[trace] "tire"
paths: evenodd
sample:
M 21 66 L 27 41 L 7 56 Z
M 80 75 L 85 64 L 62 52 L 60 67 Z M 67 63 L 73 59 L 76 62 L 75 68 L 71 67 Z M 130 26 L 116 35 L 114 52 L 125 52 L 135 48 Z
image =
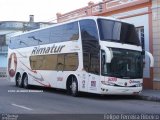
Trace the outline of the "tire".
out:
M 19 74 L 17 74 L 16 79 L 16 86 L 18 87 L 22 87 L 22 82 L 21 75 Z
M 18 79 L 19 75 L 17 75 L 15 80 L 15 84 L 17 88 L 18 86 Z
M 77 79 L 73 76 L 71 76 L 68 82 L 67 87 L 67 92 L 71 95 L 75 97 L 78 96 L 78 84 Z
M 23 77 L 23 87 L 27 89 L 29 88 L 28 81 L 28 75 L 26 73 Z

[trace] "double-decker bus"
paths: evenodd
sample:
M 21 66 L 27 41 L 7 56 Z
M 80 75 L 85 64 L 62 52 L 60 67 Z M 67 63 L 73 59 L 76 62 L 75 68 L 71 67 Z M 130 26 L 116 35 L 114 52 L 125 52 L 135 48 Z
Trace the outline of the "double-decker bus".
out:
M 10 80 L 15 82 L 16 86 L 26 88 L 30 85 L 49 87 L 61 89 L 66 89 L 68 93 L 74 96 L 78 96 L 78 92 L 85 92 L 99 94 L 113 94 L 130 95 L 142 92 L 143 74 L 143 68 L 145 52 L 150 58 L 151 66 L 153 66 L 153 58 L 151 54 L 142 50 L 141 44 L 137 35 L 134 25 L 117 19 L 107 17 L 93 16 L 72 20 L 67 22 L 55 24 L 49 27 L 41 29 L 35 30 L 11 37 L 10 40 L 8 54 L 8 72 Z

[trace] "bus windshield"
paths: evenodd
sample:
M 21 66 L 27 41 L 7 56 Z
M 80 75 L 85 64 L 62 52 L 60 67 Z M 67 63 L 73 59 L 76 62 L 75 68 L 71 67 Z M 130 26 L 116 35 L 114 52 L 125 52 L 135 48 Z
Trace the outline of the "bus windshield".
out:
M 130 24 L 117 21 L 102 19 L 98 19 L 98 24 L 100 36 L 100 39 L 103 41 L 117 42 L 127 44 L 135 45 L 140 46 L 140 41 L 136 32 L 134 25 Z
M 105 60 L 106 59 L 104 55 L 105 53 L 106 52 L 102 51 L 102 75 L 106 76 L 122 78 L 125 79 L 125 78 L 127 79 L 131 78 L 130 79 L 142 78 L 143 74 L 143 55 L 142 57 L 141 52 L 137 51 L 128 50 L 122 49 L 112 48 L 108 48 L 112 51 L 113 55 L 112 58 L 111 63 L 106 63 Z

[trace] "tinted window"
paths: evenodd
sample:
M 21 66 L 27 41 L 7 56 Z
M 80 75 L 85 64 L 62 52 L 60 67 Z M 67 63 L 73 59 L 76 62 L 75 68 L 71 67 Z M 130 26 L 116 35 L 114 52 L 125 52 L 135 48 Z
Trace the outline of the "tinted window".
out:
M 105 57 L 104 59 L 103 53 L 105 54 L 103 50 L 102 53 L 102 75 L 104 75 L 114 77 L 123 78 L 130 79 L 128 78 L 133 79 L 142 78 L 143 76 L 143 56 L 142 56 L 140 51 L 134 51 L 122 49 L 112 48 L 109 49 L 112 50 L 113 56 L 112 61 L 111 59 L 111 63 L 106 63 L 105 61 Z
M 76 53 L 72 53 L 74 54 L 66 54 L 65 57 L 65 65 L 64 70 L 69 71 L 75 71 L 78 67 L 78 54 Z
M 34 46 L 42 44 L 47 44 L 49 43 L 50 29 L 43 29 L 45 30 L 40 30 L 36 32 L 33 32 L 18 36 L 11 38 L 10 45 L 11 48 L 20 48 L 25 47 Z
M 142 49 L 143 50 L 145 50 L 145 39 L 144 30 L 144 26 L 140 26 L 142 27 L 137 27 L 136 30 L 137 33 L 141 43 Z
M 30 59 L 30 65 L 32 70 L 55 70 L 57 66 L 57 55 L 39 55 L 35 56 L 31 56 Z
M 50 70 L 65 71 L 73 71 L 77 69 L 78 67 L 78 54 L 76 53 L 70 53 L 66 54 L 52 55 L 41 55 L 31 56 L 30 59 L 30 65 L 32 70 Z
M 100 29 L 101 27 L 101 32 L 100 33 L 101 39 L 114 40 L 118 40 L 116 41 L 120 40 L 120 36 L 121 24 L 120 22 L 112 21 L 107 21 L 106 23 L 106 20 L 101 20 L 99 23 Z
M 83 66 L 86 71 L 94 74 L 99 74 L 100 72 L 100 68 L 99 70 L 100 64 L 100 58 L 99 53 L 100 51 L 99 42 L 96 24 L 94 20 L 82 20 L 81 22 L 80 20 L 80 25 L 82 41 L 83 55 Z
M 129 44 L 138 45 L 139 47 L 140 43 L 140 42 L 135 29 L 134 25 L 133 25 L 126 23 L 115 21 L 108 20 L 102 19 L 98 19 L 98 23 L 100 36 L 100 39 L 104 41 L 113 41 Z
M 12 37 L 10 40 L 9 47 L 13 49 L 21 47 L 20 46 L 20 41 L 19 36 L 15 36 L 17 37 Z
M 21 47 L 26 47 L 38 45 L 38 42 L 35 40 L 29 37 L 31 36 L 35 36 L 35 33 L 30 33 L 28 34 L 22 35 L 19 37 L 20 41 L 19 40 L 20 46 Z
M 51 28 L 50 42 L 60 42 L 72 40 L 78 40 L 79 36 L 78 23 L 76 22 L 72 22 L 74 23 L 70 23 L 58 26 Z
M 90 63 L 89 72 L 97 74 L 100 74 L 100 60 L 99 56 L 100 58 L 99 54 L 90 54 Z
M 33 46 L 37 45 L 48 44 L 49 42 L 53 43 L 51 42 L 60 42 L 72 40 L 78 40 L 79 38 L 79 33 L 78 22 L 72 22 L 74 23 L 69 23 L 67 24 L 54 27 L 46 29 L 41 30 L 34 32 L 29 33 L 15 37 L 14 37 L 11 39 L 9 47 L 14 48 L 19 48 Z
M 21 36 L 12 37 L 10 40 L 9 47 L 13 49 L 25 47 L 27 47 L 32 46 L 30 45 L 32 41 L 29 41 L 26 36 L 28 35 L 19 35 Z
M 60 54 L 58 55 L 57 64 L 57 70 L 59 71 L 63 71 L 64 69 L 64 54 Z
M 30 45 L 33 45 L 31 46 L 36 45 L 45 44 L 49 43 L 50 31 L 50 29 L 43 29 L 45 30 L 41 30 L 37 32 L 34 32 L 28 35 L 27 37 L 30 42 Z
M 98 36 L 96 24 L 94 20 L 81 20 L 80 22 L 81 34 L 82 40 L 98 40 Z
M 87 72 L 95 74 L 100 74 L 100 59 L 99 54 L 89 53 L 85 53 L 83 54 L 84 58 L 83 57 L 84 61 L 83 59 L 84 67 L 84 68 Z
M 86 52 L 87 53 L 83 52 L 83 66 L 86 71 L 89 72 L 90 62 L 90 53 Z

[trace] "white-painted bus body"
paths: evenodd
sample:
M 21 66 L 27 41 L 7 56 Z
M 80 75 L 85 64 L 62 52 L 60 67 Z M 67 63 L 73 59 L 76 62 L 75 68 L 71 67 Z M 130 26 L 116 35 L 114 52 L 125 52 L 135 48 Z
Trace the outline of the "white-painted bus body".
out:
M 28 84 L 31 85 L 41 86 L 48 87 L 63 89 L 67 89 L 67 80 L 70 75 L 74 75 L 76 77 L 78 84 L 78 91 L 83 92 L 93 93 L 100 94 L 111 94 L 128 95 L 137 94 L 141 92 L 142 90 L 143 78 L 132 79 L 112 77 L 106 76 L 101 75 L 103 74 L 98 74 L 88 73 L 83 67 L 83 53 L 81 37 L 80 33 L 79 31 L 79 36 L 78 40 L 74 40 L 65 42 L 59 42 L 41 45 L 25 47 L 16 49 L 11 49 L 9 46 L 8 53 L 8 71 L 9 77 L 12 82 L 15 82 L 16 76 L 17 72 L 18 73 L 22 76 L 25 72 L 28 76 Z M 74 71 L 52 70 L 34 70 L 31 68 L 30 57 L 33 56 L 42 55 L 46 55 L 65 54 L 66 53 L 77 53 L 78 55 L 78 66 L 76 70 Z M 119 43 L 103 41 L 99 40 L 100 49 L 104 49 L 106 53 L 105 48 L 117 48 L 136 51 L 142 52 L 142 50 L 141 46 L 131 45 Z M 79 27 L 79 22 L 80 20 L 91 19 L 96 21 L 99 18 L 108 19 L 122 22 L 121 21 L 113 18 L 101 17 L 88 17 L 86 18 L 85 18 L 74 20 L 67 22 L 54 25 L 43 29 L 46 29 L 61 25 L 72 22 L 77 21 L 78 21 L 78 25 Z M 33 33 L 31 32 L 27 32 L 29 33 L 23 33 L 25 34 L 23 35 Z M 34 32 L 38 32 L 40 30 L 34 30 Z M 59 50 L 60 51 L 56 52 L 58 48 Z M 101 63 L 101 58 L 100 60 L 100 65 Z M 100 67 L 100 71 L 101 73 L 101 69 Z M 80 32 L 80 27 L 79 30 Z

